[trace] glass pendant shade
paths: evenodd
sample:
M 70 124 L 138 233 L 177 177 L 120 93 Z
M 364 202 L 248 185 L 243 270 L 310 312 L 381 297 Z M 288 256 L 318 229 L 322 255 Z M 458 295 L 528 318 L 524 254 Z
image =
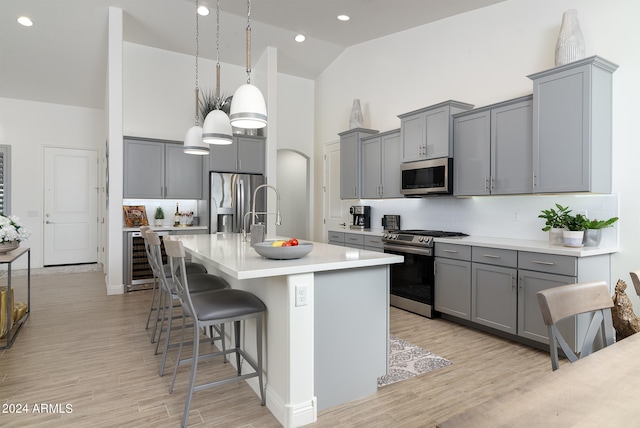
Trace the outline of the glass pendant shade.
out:
M 202 138 L 205 143 L 219 145 L 227 145 L 233 143 L 232 128 L 229 118 L 226 113 L 221 110 L 212 110 L 207 115 L 203 125 Z
M 267 125 L 267 114 L 265 100 L 260 90 L 255 86 L 248 83 L 240 86 L 235 92 L 232 99 L 229 118 L 232 126 L 244 129 L 251 129 L 262 128 Z
M 196 125 L 189 128 L 186 134 L 184 142 L 183 152 L 187 154 L 202 155 L 208 155 L 210 151 L 208 145 L 203 142 L 202 137 L 202 132 L 203 128 Z

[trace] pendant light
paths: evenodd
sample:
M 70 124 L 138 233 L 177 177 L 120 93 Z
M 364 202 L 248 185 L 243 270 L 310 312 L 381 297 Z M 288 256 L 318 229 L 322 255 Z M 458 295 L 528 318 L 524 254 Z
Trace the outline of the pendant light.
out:
M 219 20 L 220 15 L 219 0 L 217 2 L 217 9 L 216 34 L 217 42 L 216 46 L 217 52 L 216 77 L 215 105 L 213 110 L 208 113 L 203 124 L 203 132 L 202 136 L 204 142 L 209 144 L 224 145 L 232 144 L 233 140 L 232 133 L 232 127 L 229 118 L 225 112 L 221 110 L 222 104 L 220 97 L 220 71 L 219 52 L 220 40 L 219 33 L 220 29 Z
M 230 112 L 230 116 L 231 125 L 238 128 L 251 129 L 262 128 L 267 125 L 267 115 L 265 102 L 262 94 L 259 89 L 250 83 L 251 63 L 251 36 L 250 17 L 251 1 L 247 0 L 247 7 L 246 51 L 247 77 L 247 83 L 240 86 L 234 94 L 232 101 Z
M 187 154 L 202 155 L 209 155 L 209 146 L 202 141 L 202 127 L 199 126 L 199 117 L 198 104 L 199 98 L 198 75 L 199 36 L 199 20 L 197 11 L 198 7 L 198 0 L 196 0 L 196 42 L 195 65 L 195 125 L 187 130 L 184 142 L 183 152 Z

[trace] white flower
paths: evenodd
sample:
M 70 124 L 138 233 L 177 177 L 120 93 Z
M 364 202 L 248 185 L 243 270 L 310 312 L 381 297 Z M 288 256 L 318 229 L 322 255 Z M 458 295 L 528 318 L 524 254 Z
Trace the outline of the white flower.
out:
M 22 241 L 28 239 L 31 233 L 30 231 L 26 229 L 21 225 L 20 220 L 17 216 L 12 216 L 6 217 L 0 214 L 0 243 L 7 243 L 13 241 Z

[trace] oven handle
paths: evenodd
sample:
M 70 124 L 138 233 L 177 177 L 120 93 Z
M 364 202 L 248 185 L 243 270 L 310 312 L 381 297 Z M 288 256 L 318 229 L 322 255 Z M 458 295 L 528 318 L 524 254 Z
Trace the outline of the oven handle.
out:
M 384 251 L 387 252 L 387 250 L 393 251 L 395 252 L 412 254 L 430 256 L 432 255 L 432 248 L 423 248 L 406 246 L 392 245 L 385 243 L 383 246 Z

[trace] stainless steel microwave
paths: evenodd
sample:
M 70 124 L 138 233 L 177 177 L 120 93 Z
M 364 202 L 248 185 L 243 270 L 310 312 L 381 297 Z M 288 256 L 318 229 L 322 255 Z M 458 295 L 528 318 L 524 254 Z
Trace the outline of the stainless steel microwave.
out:
M 452 194 L 453 190 L 453 158 L 439 158 L 427 160 L 405 163 L 401 164 L 401 194 L 410 197 L 425 196 L 439 194 Z

